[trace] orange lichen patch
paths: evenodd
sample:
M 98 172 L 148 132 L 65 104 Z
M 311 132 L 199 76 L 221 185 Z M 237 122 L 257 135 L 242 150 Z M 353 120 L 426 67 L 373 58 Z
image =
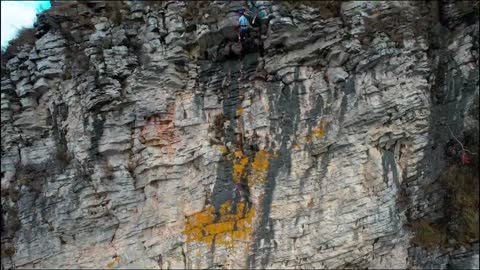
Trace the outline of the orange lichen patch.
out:
M 214 214 L 213 211 L 209 211 L 205 212 L 201 212 L 197 215 L 195 217 L 197 222 L 201 223 L 202 224 L 207 224 L 213 222 L 214 218 Z
M 209 247 L 212 245 L 216 235 L 208 235 L 206 236 L 200 240 L 198 241 L 202 242 L 207 243 Z
M 234 153 L 235 158 L 242 158 L 244 156 L 242 151 L 240 150 L 236 150 Z
M 198 227 L 193 227 L 195 228 L 190 228 L 185 230 L 185 234 L 186 233 L 188 237 L 187 240 L 190 241 L 195 241 L 199 240 L 203 238 L 204 234 L 202 229 Z
M 269 165 L 269 159 L 273 157 L 274 156 L 270 154 L 265 150 L 260 150 L 260 151 L 256 153 L 255 157 L 251 165 L 251 173 L 248 179 L 248 184 L 250 188 L 254 185 L 259 184 L 263 184 L 265 183 Z
M 248 216 L 247 218 L 241 219 L 236 222 L 237 229 L 242 230 L 246 230 L 250 228 L 252 224 L 251 224 L 253 216 Z M 250 211 L 253 213 L 254 213 L 254 211 Z
M 244 171 L 249 161 L 249 158 L 247 157 L 240 157 L 242 158 L 238 158 L 234 161 L 233 170 L 233 179 L 235 183 L 240 183 L 241 180 L 244 173 Z
M 168 112 L 157 115 L 153 115 L 148 117 L 144 126 L 141 131 L 139 139 L 141 143 L 150 146 L 157 146 L 161 147 L 165 146 L 170 145 L 178 141 L 175 134 L 174 115 L 174 106 L 169 106 Z
M 211 245 L 215 239 L 215 245 L 233 245 L 233 243 L 240 240 L 244 241 L 249 240 L 252 233 L 252 222 L 255 212 L 253 208 L 246 209 L 247 205 L 242 202 L 236 204 L 235 208 L 229 200 L 220 206 L 220 207 L 217 219 L 215 220 L 214 215 L 215 211 L 212 206 L 207 207 L 205 210 L 187 217 L 187 222 L 184 233 L 187 235 L 187 242 L 202 242 Z
M 264 150 L 260 150 L 260 151 L 256 153 L 254 160 L 252 163 L 252 173 L 261 172 L 263 172 L 267 170 L 269 165 L 269 160 L 268 160 L 271 156 L 268 152 Z
M 328 126 L 328 122 L 323 120 L 321 120 L 318 125 L 314 127 L 310 133 L 306 135 L 306 138 L 307 142 L 310 142 L 314 140 L 315 139 L 320 139 L 324 137 Z
M 249 240 L 250 237 L 252 233 L 251 229 L 245 229 L 247 230 L 243 230 L 233 231 L 232 234 L 232 238 L 238 240 Z
M 223 203 L 220 207 L 219 211 L 221 216 L 223 216 L 231 212 L 232 210 L 232 206 L 230 201 L 226 201 L 228 202 Z
M 233 244 L 233 231 L 229 231 L 219 234 L 218 233 L 215 237 L 215 244 L 218 245 L 223 245 L 228 246 Z
M 208 235 L 212 235 L 221 233 L 229 231 L 233 231 L 234 226 L 234 222 L 232 221 L 228 221 L 230 222 L 224 222 L 211 224 L 206 226 L 205 229 L 205 231 Z
M 322 128 L 320 127 L 316 127 L 312 129 L 312 132 L 314 136 L 318 139 L 322 138 L 324 136 L 325 132 L 326 131 Z
M 105 266 L 108 268 L 112 268 L 117 266 L 120 261 L 120 257 L 117 256 L 113 258 L 114 259 Z
M 186 226 L 184 231 L 187 236 L 187 241 L 195 241 L 199 240 L 203 238 L 205 234 L 203 228 L 205 225 L 213 223 L 214 219 L 215 219 L 214 210 L 211 206 L 204 211 L 200 212 L 188 217 Z

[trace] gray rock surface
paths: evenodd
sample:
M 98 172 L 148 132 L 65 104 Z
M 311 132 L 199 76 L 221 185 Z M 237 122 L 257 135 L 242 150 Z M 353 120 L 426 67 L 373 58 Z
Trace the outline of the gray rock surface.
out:
M 451 137 L 444 127 L 448 124 L 456 135 L 466 130 L 478 136 L 478 97 L 479 89 L 478 16 L 471 20 L 462 19 L 454 4 L 392 1 L 348 1 L 341 4 L 338 15 L 326 16 L 324 8 L 301 5 L 292 11 L 284 1 L 252 1 L 272 17 L 264 35 L 253 35 L 242 54 L 234 29 L 241 2 L 212 1 L 204 10 L 194 10 L 195 2 L 169 1 L 158 2 L 67 3 L 69 14 L 56 7 L 40 18 L 36 28 L 47 29 L 31 48 L 27 47 L 7 62 L 1 79 L 2 209 L 2 268 L 371 268 L 478 268 L 478 244 L 439 255 L 411 245 L 412 232 L 406 225 L 420 217 L 441 217 L 442 194 L 424 187 L 435 182 L 446 163 L 443 147 Z M 427 31 L 413 22 L 426 22 Z M 435 16 L 441 8 L 445 17 Z M 441 34 L 429 31 L 438 28 Z

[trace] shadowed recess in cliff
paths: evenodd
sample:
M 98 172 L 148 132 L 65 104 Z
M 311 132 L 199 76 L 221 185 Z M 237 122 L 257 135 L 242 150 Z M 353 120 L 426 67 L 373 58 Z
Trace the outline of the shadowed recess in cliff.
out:
M 236 61 L 227 61 L 223 63 L 223 69 L 228 74 L 230 83 L 227 88 L 229 90 L 223 100 L 223 114 L 229 122 L 229 124 L 226 128 L 225 133 L 225 140 L 223 143 L 226 145 L 230 145 L 237 151 L 243 149 L 243 134 L 236 134 L 238 128 L 237 121 L 238 108 L 241 102 L 239 99 L 245 79 L 241 75 L 246 70 L 253 69 L 256 64 L 256 54 L 252 54 L 246 56 L 242 62 Z M 235 174 L 232 160 L 228 160 L 224 157 L 222 157 L 217 170 L 217 179 L 214 186 L 211 200 L 217 212 L 219 209 L 220 205 L 232 198 L 237 202 L 240 198 L 239 196 L 235 196 L 237 187 L 234 178 Z
M 292 87 L 284 85 L 279 81 L 267 85 L 267 91 L 269 98 L 270 108 L 272 108 L 272 114 L 278 117 L 272 124 L 270 129 L 276 140 L 281 143 L 278 147 L 272 142 L 269 149 L 279 149 L 275 151 L 275 158 L 271 159 L 268 169 L 266 184 L 264 188 L 264 197 L 262 202 L 261 211 L 258 211 L 259 221 L 258 228 L 254 233 L 254 238 L 253 249 L 248 258 L 248 267 L 257 267 L 257 256 L 261 257 L 260 262 L 264 268 L 268 263 L 271 251 L 270 242 L 274 237 L 272 227 L 272 223 L 269 217 L 275 188 L 277 179 L 281 172 L 288 176 L 291 170 L 291 153 L 288 144 L 293 140 L 297 130 L 300 119 L 300 113 L 299 90 L 297 85 Z M 263 241 L 267 247 L 263 252 L 260 247 L 260 242 Z M 283 89 L 279 90 L 283 85 Z
M 90 116 L 94 119 L 93 120 L 92 124 L 93 130 L 92 129 L 91 139 L 90 156 L 93 158 L 97 155 L 99 154 L 99 144 L 101 139 L 104 132 L 105 117 L 104 114 L 100 113 L 99 114 L 95 114 Z M 87 125 L 89 124 L 88 118 L 86 119 Z
M 229 76 L 230 82 L 227 93 L 223 100 L 223 114 L 229 122 L 229 125 L 226 127 L 224 141 L 225 145 L 230 144 L 236 147 L 238 146 L 235 140 L 236 118 L 235 120 L 239 91 L 239 77 L 240 67 L 238 61 L 227 61 L 223 63 L 224 69 Z M 235 185 L 233 175 L 233 166 L 232 161 L 222 157 L 222 158 L 218 165 L 217 176 L 213 190 L 211 200 L 216 212 L 218 212 L 222 204 L 234 197 L 235 191 Z
M 250 188 L 254 185 L 260 185 L 264 184 L 268 167 L 269 154 L 262 150 L 256 152 L 243 145 L 243 139 L 237 135 L 244 137 L 244 133 L 238 134 L 238 119 L 241 112 L 240 106 L 241 102 L 239 96 L 245 82 L 243 72 L 250 73 L 256 69 L 256 55 L 250 55 L 243 61 L 225 61 L 223 67 L 230 82 L 227 88 L 227 92 L 223 98 L 223 115 L 230 123 L 225 129 L 225 139 L 224 144 L 234 149 L 231 153 L 224 145 L 226 151 L 219 161 L 216 179 L 210 201 L 212 205 L 207 205 L 205 209 L 188 217 L 185 232 L 188 242 L 205 242 L 213 255 L 218 245 L 233 247 L 241 242 L 245 244 L 251 241 L 253 229 L 252 222 L 256 212 L 250 200 Z

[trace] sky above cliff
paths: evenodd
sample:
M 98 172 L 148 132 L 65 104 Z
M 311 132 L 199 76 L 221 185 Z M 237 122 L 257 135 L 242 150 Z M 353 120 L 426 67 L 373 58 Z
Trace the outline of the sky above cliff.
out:
M 7 1 L 1 0 L 1 47 L 3 48 L 7 45 L 9 41 L 15 37 L 19 29 L 23 27 L 27 28 L 32 27 L 36 19 L 36 14 L 37 14 L 46 9 L 50 8 L 50 1 Z

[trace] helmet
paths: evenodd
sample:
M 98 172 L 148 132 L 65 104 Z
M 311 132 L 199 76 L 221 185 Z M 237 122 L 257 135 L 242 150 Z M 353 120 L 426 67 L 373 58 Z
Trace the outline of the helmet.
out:
M 240 9 L 239 12 L 239 13 L 243 15 L 244 13 L 244 9 Z

